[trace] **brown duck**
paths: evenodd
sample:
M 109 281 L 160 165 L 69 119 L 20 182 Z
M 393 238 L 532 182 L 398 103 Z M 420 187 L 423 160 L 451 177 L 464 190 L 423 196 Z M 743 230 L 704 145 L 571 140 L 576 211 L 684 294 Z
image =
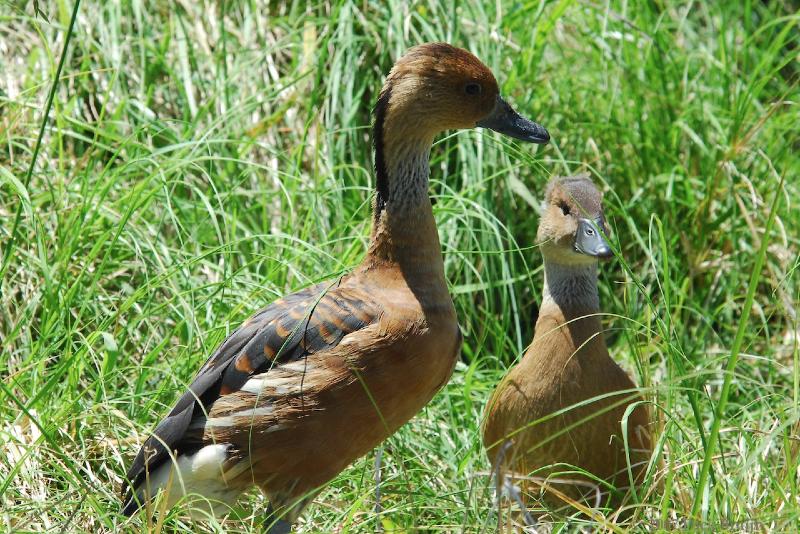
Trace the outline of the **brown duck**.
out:
M 533 143 L 546 143 L 550 137 L 544 128 L 520 116 L 499 95 L 497 83 L 491 71 L 469 52 L 440 42 L 413 47 L 395 64 L 384 85 L 375 108 L 374 139 L 377 190 L 370 244 L 366 258 L 349 274 L 299 291 L 276 301 L 252 316 L 215 350 L 176 405 L 145 442 L 128 471 L 123 489 L 123 513 L 130 515 L 169 485 L 168 507 L 186 494 L 199 494 L 215 514 L 225 513 L 243 491 L 256 485 L 269 499 L 271 518 L 281 518 L 281 530 L 294 521 L 323 485 L 410 420 L 449 379 L 461 347 L 461 335 L 445 279 L 439 240 L 428 193 L 429 153 L 434 137 L 445 130 L 482 126 Z
M 483 440 L 493 466 L 500 472 L 524 477 L 539 483 L 523 483 L 530 503 L 531 495 L 541 494 L 552 503 L 559 500 L 551 488 L 575 500 L 609 490 L 608 484 L 620 490 L 631 485 L 629 480 L 640 481 L 650 453 L 647 412 L 632 380 L 610 357 L 603 337 L 597 286 L 597 261 L 613 255 L 600 229 L 605 230 L 601 193 L 586 175 L 573 177 L 555 179 L 548 185 L 537 238 L 544 259 L 545 283 L 534 338 L 521 360 L 498 385 L 487 405 L 483 427 Z M 627 421 L 627 455 L 622 424 L 624 417 Z M 587 492 L 587 481 L 591 481 L 598 486 Z M 624 412 L 635 404 L 627 419 Z M 581 470 L 590 473 L 591 477 L 582 476 Z

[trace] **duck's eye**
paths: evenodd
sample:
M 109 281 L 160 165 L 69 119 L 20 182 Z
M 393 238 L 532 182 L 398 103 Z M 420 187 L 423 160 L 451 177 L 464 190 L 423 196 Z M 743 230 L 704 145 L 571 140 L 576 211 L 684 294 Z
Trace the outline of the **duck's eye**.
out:
M 560 202 L 559 206 L 564 216 L 565 215 L 566 216 L 570 214 L 570 207 L 564 202 Z
M 482 91 L 481 85 L 477 83 L 472 82 L 465 85 L 464 90 L 466 94 L 471 95 L 480 95 Z

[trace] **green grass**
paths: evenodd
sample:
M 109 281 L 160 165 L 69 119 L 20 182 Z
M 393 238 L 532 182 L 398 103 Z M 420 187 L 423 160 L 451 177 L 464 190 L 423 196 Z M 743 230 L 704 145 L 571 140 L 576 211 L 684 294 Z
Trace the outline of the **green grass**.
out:
M 540 256 L 533 245 L 538 219 L 535 208 L 551 175 L 590 171 L 606 192 L 606 210 L 620 258 L 601 267 L 601 293 L 610 351 L 647 391 L 658 425 L 652 469 L 628 522 L 573 520 L 553 524 L 561 532 L 583 523 L 607 529 L 679 528 L 789 530 L 800 524 L 800 353 L 797 310 L 800 305 L 800 164 L 799 17 L 791 2 L 462 2 L 376 5 L 340 0 L 315 5 L 248 2 L 154 4 L 83 2 L 57 79 L 73 3 L 39 2 L 48 19 L 35 15 L 33 3 L 0 1 L 0 376 L 0 519 L 6 532 L 140 532 L 144 523 L 118 516 L 117 487 L 133 453 L 212 349 L 250 312 L 284 293 L 345 271 L 359 262 L 367 243 L 372 184 L 368 113 L 391 62 L 413 43 L 443 39 L 471 49 L 494 70 L 509 101 L 550 129 L 554 142 L 536 150 L 478 130 L 445 136 L 432 150 L 432 190 L 451 288 L 465 337 L 462 359 L 451 382 L 423 412 L 384 444 L 383 515 L 373 513 L 373 453 L 355 463 L 322 492 L 298 526 L 301 532 L 372 532 L 380 521 L 399 531 L 491 532 L 498 521 L 478 430 L 482 409 L 494 385 L 531 339 L 541 287 Z M 192 525 L 180 509 L 169 513 L 165 530 L 255 532 L 265 503 L 255 493 L 242 501 L 240 518 Z M 51 112 L 43 113 L 55 82 Z

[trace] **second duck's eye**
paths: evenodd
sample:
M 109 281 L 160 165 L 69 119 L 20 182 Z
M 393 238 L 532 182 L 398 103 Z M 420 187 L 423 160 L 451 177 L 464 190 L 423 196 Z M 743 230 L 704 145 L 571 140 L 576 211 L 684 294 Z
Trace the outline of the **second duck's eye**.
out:
M 560 202 L 559 206 L 562 212 L 565 216 L 570 214 L 570 207 L 564 202 Z
M 471 95 L 480 95 L 482 91 L 480 84 L 472 82 L 465 85 L 464 90 L 466 94 Z

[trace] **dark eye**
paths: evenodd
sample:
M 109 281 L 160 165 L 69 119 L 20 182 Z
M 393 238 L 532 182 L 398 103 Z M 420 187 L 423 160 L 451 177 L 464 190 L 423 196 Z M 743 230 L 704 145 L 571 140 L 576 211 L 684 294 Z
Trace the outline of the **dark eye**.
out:
M 562 212 L 565 216 L 570 214 L 570 209 L 568 205 L 564 202 L 560 202 L 559 206 Z
M 480 95 L 482 91 L 481 85 L 477 83 L 472 82 L 465 85 L 464 89 L 466 94 L 471 95 Z

